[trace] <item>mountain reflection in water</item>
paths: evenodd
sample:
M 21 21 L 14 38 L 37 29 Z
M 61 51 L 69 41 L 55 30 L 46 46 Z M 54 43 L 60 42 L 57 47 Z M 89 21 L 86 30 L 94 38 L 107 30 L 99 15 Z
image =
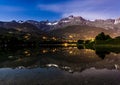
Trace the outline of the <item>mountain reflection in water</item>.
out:
M 59 67 L 59 68 L 64 70 L 68 69 L 68 68 L 73 70 L 74 71 L 81 71 L 85 69 L 87 69 L 93 67 L 101 69 L 102 68 L 114 69 L 117 65 L 117 69 L 119 69 L 120 61 L 120 55 L 119 50 L 115 51 L 115 49 L 110 50 L 108 49 L 98 49 L 94 50 L 90 49 L 82 49 L 75 47 L 60 47 L 56 48 L 29 48 L 19 49 L 21 50 L 13 49 L 4 49 L 0 50 L 0 67 L 3 68 L 8 67 L 12 68 L 16 68 L 20 66 L 28 68 L 41 67 Z
M 15 49 L 11 49 L 5 48 L 0 50 L 0 68 L 1 66 L 0 73 L 0 85 L 57 85 L 87 85 L 89 82 L 89 85 L 109 85 L 116 85 L 120 83 L 117 80 L 120 80 L 120 71 L 119 73 L 120 67 L 120 52 L 119 48 L 105 48 L 85 49 L 78 47 L 51 47 L 49 48 L 45 47 L 42 47 L 38 48 L 27 48 Z M 114 82 L 113 78 L 116 79 Z M 59 80 L 59 84 L 57 83 Z M 101 83 L 98 82 L 102 81 L 101 82 Z

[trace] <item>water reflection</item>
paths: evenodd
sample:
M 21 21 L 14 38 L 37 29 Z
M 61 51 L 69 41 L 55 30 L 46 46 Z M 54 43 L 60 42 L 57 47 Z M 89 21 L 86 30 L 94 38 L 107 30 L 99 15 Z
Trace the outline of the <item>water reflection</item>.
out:
M 3 68 L 9 67 L 12 68 L 28 68 L 45 67 L 43 68 L 50 67 L 54 67 L 59 68 L 66 71 L 73 73 L 74 72 L 80 72 L 86 69 L 93 67 L 100 69 L 102 68 L 113 69 L 119 69 L 120 63 L 120 51 L 118 48 L 117 50 L 113 48 L 110 49 L 106 48 L 96 48 L 95 50 L 93 49 L 83 49 L 83 47 L 55 47 L 45 48 L 41 47 L 39 48 L 31 48 L 13 49 L 7 49 L 9 48 L 1 49 L 0 52 L 0 67 Z
M 81 46 L 79 47 L 48 47 L 30 48 L 10 49 L 8 48 L 0 49 L 0 76 L 0 85 L 89 85 L 119 85 L 120 75 L 120 49 L 118 48 L 95 48 L 83 49 L 86 48 Z
M 107 50 L 97 50 L 95 51 L 98 56 L 102 59 L 103 59 L 107 56 L 105 55 L 109 55 L 111 53 Z

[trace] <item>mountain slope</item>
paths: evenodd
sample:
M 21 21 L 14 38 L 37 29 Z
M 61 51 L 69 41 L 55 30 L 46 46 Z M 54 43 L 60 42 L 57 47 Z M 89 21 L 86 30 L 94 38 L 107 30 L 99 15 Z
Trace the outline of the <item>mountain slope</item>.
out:
M 70 40 L 87 39 L 95 38 L 94 37 L 101 32 L 105 32 L 105 33 L 110 35 L 112 37 L 120 36 L 120 18 L 116 19 L 110 19 L 104 20 L 98 19 L 94 21 L 87 20 L 80 16 L 71 16 L 73 15 L 66 17 L 61 19 L 57 21 L 36 21 L 32 20 L 22 21 L 15 22 L 17 21 L 5 22 L 0 21 L 0 35 L 3 32 L 11 32 L 11 30 L 14 30 L 14 32 L 19 33 L 23 32 L 25 33 L 29 33 L 35 36 L 36 37 L 40 37 L 42 39 L 44 36 L 49 38 L 54 36 L 55 37 L 66 40 Z
M 102 29 L 104 28 L 95 27 L 84 25 L 71 25 L 73 26 L 69 26 L 62 28 L 61 28 L 54 30 L 50 31 L 50 34 L 54 36 L 57 36 L 59 38 L 71 40 L 86 39 L 90 39 L 95 38 L 95 36 L 101 32 L 105 32 L 105 33 L 110 35 L 111 36 L 116 36 L 114 33 L 117 31 L 110 29 L 111 30 Z
M 25 22 L 21 23 L 15 22 L 17 21 L 13 21 L 11 22 L 0 22 L 0 33 L 1 35 L 8 34 L 15 34 L 17 36 L 18 35 L 22 35 L 29 34 L 34 37 L 41 39 L 42 39 L 43 36 L 48 36 L 45 32 L 39 29 L 35 26 L 32 24 Z

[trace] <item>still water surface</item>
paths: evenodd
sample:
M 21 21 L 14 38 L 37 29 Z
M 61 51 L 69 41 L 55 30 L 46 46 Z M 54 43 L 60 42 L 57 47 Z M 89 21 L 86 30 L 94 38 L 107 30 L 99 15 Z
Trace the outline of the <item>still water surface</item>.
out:
M 98 49 L 84 49 L 76 47 L 68 47 L 44 48 L 40 47 L 42 48 L 35 48 L 9 49 L 5 48 L 0 50 L 0 85 L 120 85 L 120 53 L 119 48 L 115 48 L 110 49 L 106 48 Z

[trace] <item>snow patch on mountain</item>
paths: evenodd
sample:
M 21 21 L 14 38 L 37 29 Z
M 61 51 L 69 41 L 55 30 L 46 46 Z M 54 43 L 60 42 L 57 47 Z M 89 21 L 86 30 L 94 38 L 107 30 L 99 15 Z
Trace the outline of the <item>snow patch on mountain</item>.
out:
M 47 25 L 57 25 L 59 23 L 57 22 L 48 22 Z
M 114 24 L 119 24 L 120 22 L 120 18 L 119 18 L 115 20 Z

